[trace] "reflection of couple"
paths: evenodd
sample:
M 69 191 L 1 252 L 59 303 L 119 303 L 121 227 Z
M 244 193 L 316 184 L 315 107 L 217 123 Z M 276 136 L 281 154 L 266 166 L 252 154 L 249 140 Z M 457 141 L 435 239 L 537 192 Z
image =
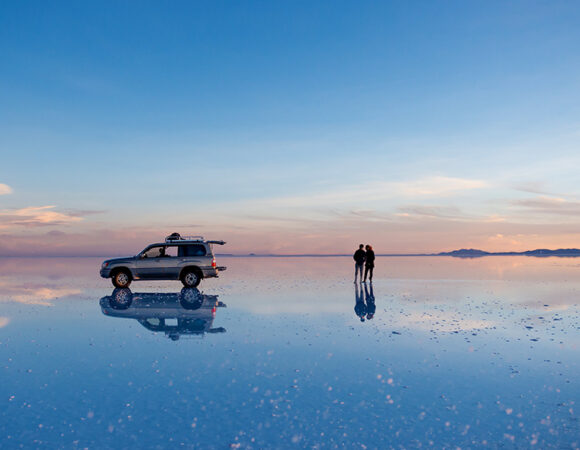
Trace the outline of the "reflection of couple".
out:
M 355 277 L 354 282 L 357 283 L 357 274 L 360 281 L 363 277 L 363 266 L 365 267 L 363 283 L 366 283 L 367 276 L 369 276 L 369 281 L 372 282 L 375 256 L 372 246 L 367 244 L 366 247 L 362 244 L 360 244 L 359 249 L 354 253 L 353 258 L 355 261 Z
M 364 322 L 366 316 L 366 320 L 371 320 L 374 316 L 376 309 L 374 293 L 372 284 L 370 284 L 370 289 L 365 283 L 364 288 L 364 297 L 363 294 L 363 289 L 362 285 L 355 286 L 355 309 L 354 307 L 355 314 L 359 317 L 361 322 Z

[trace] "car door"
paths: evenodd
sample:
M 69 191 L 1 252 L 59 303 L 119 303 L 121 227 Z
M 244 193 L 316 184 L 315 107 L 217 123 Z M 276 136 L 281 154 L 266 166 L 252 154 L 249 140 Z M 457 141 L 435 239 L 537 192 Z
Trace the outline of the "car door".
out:
M 161 257 L 161 267 L 163 274 L 164 279 L 177 279 L 179 275 L 179 263 L 180 259 L 178 256 L 178 249 L 176 245 L 166 245 L 163 254 L 164 256 Z
M 134 266 L 136 266 L 135 271 L 138 278 L 145 279 L 164 279 L 164 258 L 160 256 L 161 252 L 162 246 L 155 246 L 147 249 L 141 254 L 139 259 Z

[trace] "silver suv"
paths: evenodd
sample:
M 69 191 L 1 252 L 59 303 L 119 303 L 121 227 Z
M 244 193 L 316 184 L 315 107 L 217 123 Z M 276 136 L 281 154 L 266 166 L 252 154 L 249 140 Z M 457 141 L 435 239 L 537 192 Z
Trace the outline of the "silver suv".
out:
M 224 245 L 225 241 L 217 241 L 205 240 L 200 236 L 180 236 L 177 232 L 165 238 L 165 243 L 155 243 L 148 246 L 136 256 L 121 258 L 110 259 L 103 262 L 101 267 L 100 274 L 102 278 L 111 278 L 114 286 L 120 288 L 125 288 L 129 286 L 132 280 L 181 280 L 184 286 L 189 288 L 198 286 L 203 278 L 218 277 L 219 271 L 224 271 L 227 267 L 218 267 L 213 252 L 213 244 Z

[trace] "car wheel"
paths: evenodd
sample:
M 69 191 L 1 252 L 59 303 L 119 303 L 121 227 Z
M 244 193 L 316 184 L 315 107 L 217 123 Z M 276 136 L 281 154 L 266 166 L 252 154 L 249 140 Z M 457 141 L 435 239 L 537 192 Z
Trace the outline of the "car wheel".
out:
M 189 310 L 194 310 L 198 309 L 202 306 L 203 302 L 203 297 L 198 289 L 192 288 L 183 288 L 180 295 L 180 303 L 183 308 Z
M 196 270 L 186 270 L 182 275 L 181 280 L 183 284 L 186 288 L 190 288 L 197 287 L 201 281 L 201 277 L 198 271 Z
M 111 307 L 115 309 L 121 310 L 129 308 L 132 303 L 133 297 L 131 290 L 127 288 L 123 288 L 119 289 L 114 290 L 109 302 Z
M 112 278 L 112 282 L 115 287 L 120 288 L 127 288 L 131 283 L 131 278 L 130 273 L 124 270 L 122 270 L 115 273 Z

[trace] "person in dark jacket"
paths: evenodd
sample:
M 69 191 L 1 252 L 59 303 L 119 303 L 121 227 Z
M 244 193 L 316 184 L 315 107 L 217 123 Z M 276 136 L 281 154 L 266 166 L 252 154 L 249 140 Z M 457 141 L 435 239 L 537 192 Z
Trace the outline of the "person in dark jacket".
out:
M 374 267 L 375 255 L 373 249 L 371 245 L 366 245 L 365 262 L 365 269 L 364 278 L 363 282 L 366 282 L 367 276 L 368 274 L 369 278 L 369 281 L 372 282 L 373 272 Z
M 357 274 L 359 274 L 359 280 L 362 279 L 363 275 L 363 268 L 365 261 L 366 254 L 364 250 L 363 251 L 364 245 L 360 243 L 359 249 L 354 253 L 353 258 L 355 262 L 355 276 L 354 281 L 356 284 L 357 278 Z

